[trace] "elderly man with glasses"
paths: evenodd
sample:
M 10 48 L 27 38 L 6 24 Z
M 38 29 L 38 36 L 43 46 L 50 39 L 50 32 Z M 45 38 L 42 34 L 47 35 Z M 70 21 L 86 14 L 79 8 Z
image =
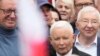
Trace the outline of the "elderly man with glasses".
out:
M 16 3 L 15 0 L 0 0 L 0 56 L 19 56 L 18 49 L 18 41 L 17 34 L 16 23 L 17 19 L 16 14 L 16 9 L 15 11 L 16 7 Z
M 85 7 L 79 11 L 76 23 L 76 26 L 79 31 L 79 33 L 76 38 L 75 46 L 80 50 L 89 54 L 92 56 L 100 56 L 99 52 L 100 54 L 100 37 L 98 37 L 97 33 L 99 29 L 100 25 L 100 14 L 98 10 L 92 6 L 88 6 L 86 7 Z

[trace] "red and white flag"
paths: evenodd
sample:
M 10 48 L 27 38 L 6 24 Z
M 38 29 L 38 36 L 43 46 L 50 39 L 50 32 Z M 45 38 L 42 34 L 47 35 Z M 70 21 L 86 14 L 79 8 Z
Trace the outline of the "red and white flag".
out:
M 39 10 L 37 5 L 35 1 L 33 0 L 18 0 L 17 3 L 17 8 L 18 14 L 17 12 L 18 18 L 18 26 L 20 31 L 19 36 L 21 48 L 20 47 L 21 51 L 20 50 L 21 54 L 20 56 L 48 56 L 46 43 L 47 37 L 48 32 L 47 34 L 47 28 L 44 18 Z

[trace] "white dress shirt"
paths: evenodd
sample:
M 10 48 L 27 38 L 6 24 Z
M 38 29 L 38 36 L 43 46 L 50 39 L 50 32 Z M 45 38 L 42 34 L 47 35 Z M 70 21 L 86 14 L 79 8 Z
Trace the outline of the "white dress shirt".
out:
M 72 48 L 68 53 L 62 56 L 72 56 L 70 55 L 72 55 Z M 57 56 L 61 56 L 60 54 L 56 52 Z
M 91 55 L 92 56 L 97 56 L 97 35 L 94 41 L 90 46 L 86 47 L 81 44 L 80 43 L 78 37 L 78 36 L 77 34 L 75 45 L 79 50 Z

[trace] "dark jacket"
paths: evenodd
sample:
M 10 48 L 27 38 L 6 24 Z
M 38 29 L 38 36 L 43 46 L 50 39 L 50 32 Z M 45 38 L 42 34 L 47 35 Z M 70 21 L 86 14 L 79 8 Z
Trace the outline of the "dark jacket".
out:
M 90 55 L 78 50 L 76 47 L 73 47 L 72 55 L 73 54 L 75 54 L 81 56 L 92 56 Z M 49 52 L 50 56 L 57 56 L 55 51 L 52 47 L 51 45 L 50 54 Z
M 98 37 L 97 40 L 97 56 L 100 56 L 100 37 Z
M 78 50 L 76 47 L 73 47 L 73 51 L 72 54 L 75 54 L 81 56 L 92 56 L 88 54 Z

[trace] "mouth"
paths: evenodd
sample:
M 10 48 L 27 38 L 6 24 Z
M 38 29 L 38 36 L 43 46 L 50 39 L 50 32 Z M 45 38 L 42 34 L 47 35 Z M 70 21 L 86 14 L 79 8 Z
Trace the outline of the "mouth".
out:
M 61 14 L 62 16 L 66 16 L 68 14 Z
M 16 20 L 16 18 L 5 18 L 5 22 L 9 24 L 15 24 Z
M 5 18 L 5 20 L 10 21 L 16 21 L 16 18 Z
M 46 16 L 45 21 L 50 21 L 51 19 L 47 17 Z
M 66 49 L 64 48 L 66 47 L 62 47 L 58 49 L 63 50 Z
M 45 20 L 48 21 L 50 20 L 46 18 Z
M 67 15 L 67 13 L 65 12 L 60 12 L 60 15 Z
M 84 30 L 88 33 L 92 33 L 94 31 L 92 30 Z

